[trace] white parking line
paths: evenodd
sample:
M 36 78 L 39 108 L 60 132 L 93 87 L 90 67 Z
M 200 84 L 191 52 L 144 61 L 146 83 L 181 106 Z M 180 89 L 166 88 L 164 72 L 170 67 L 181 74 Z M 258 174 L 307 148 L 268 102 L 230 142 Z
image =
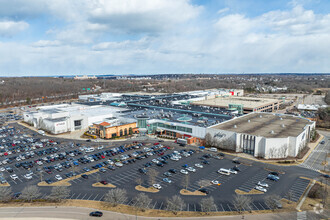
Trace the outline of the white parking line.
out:
M 258 204 L 265 210 L 265 207 L 259 202 Z M 266 204 L 265 202 L 264 204 Z
M 87 194 L 86 194 L 82 197 L 82 201 L 86 196 Z
M 96 199 L 99 194 L 97 194 L 93 200 L 97 200 Z
M 225 211 L 225 210 L 221 203 L 220 204 L 220 205 L 223 211 Z
M 227 202 L 227 205 L 230 210 L 231 212 L 232 210 Z
M 79 195 L 75 198 L 78 199 L 80 198 L 78 197 L 82 194 L 80 192 Z
M 75 194 L 74 192 L 70 198 L 71 200 Z

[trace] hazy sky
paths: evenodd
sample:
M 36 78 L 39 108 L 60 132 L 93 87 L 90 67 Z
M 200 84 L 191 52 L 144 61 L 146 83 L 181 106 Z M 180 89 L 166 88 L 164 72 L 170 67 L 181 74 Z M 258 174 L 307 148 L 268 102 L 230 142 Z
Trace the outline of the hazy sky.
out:
M 200 73 L 220 73 L 301 72 L 330 72 L 330 0 L 296 0 L 292 1 L 280 0 L 0 0 L 0 76 L 32 75 L 115 74 Z

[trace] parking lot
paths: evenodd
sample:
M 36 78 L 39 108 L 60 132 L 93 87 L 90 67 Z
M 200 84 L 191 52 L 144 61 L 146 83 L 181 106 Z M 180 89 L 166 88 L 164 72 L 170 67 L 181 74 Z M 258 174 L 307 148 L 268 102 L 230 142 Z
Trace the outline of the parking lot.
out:
M 201 180 L 208 183 L 201 187 L 209 193 L 205 196 L 213 196 L 216 203 L 215 211 L 234 211 L 233 198 L 237 189 L 246 192 L 251 191 L 259 181 L 268 184 L 266 193 L 258 195 L 249 195 L 254 199 L 249 209 L 256 210 L 270 209 L 264 201 L 264 195 L 275 194 L 285 197 L 289 190 L 294 191 L 294 199 L 299 199 L 308 184 L 299 176 L 305 176 L 310 178 L 318 176 L 316 172 L 299 167 L 287 167 L 284 174 L 279 174 L 279 181 L 274 181 L 266 179 L 269 173 L 265 168 L 264 164 L 256 162 L 244 163 L 233 163 L 233 159 L 243 162 L 243 158 L 235 158 L 229 155 L 222 156 L 217 153 L 199 149 L 192 146 L 182 147 L 172 142 L 145 141 L 145 143 L 129 141 L 100 143 L 53 138 L 43 136 L 17 124 L 7 127 L 2 127 L 1 132 L 0 167 L 2 175 L 1 181 L 7 181 L 11 186 L 14 192 L 21 192 L 26 185 L 36 185 L 43 180 L 50 183 L 94 170 L 98 171 L 88 175 L 88 179 L 80 177 L 69 181 L 71 192 L 70 199 L 102 201 L 104 195 L 110 188 L 92 187 L 92 184 L 98 181 L 106 181 L 120 188 L 126 189 L 129 199 L 124 203 L 132 204 L 136 195 L 139 191 L 135 190 L 137 179 L 142 178 L 142 186 L 150 187 L 148 172 L 151 168 L 157 170 L 156 182 L 162 186 L 159 192 L 147 194 L 153 199 L 150 207 L 157 209 L 165 209 L 166 199 L 174 195 L 178 195 L 180 190 L 184 188 L 183 183 L 185 176 L 189 176 L 188 190 L 193 191 L 201 189 L 200 184 Z M 199 202 L 204 196 L 182 196 L 187 205 L 186 210 L 191 211 L 200 211 Z M 219 174 L 218 169 L 223 168 L 227 170 L 235 168 L 239 170 L 237 174 L 233 173 L 229 175 Z M 51 187 L 40 187 L 43 198 L 49 194 Z M 170 182 L 165 182 L 163 178 L 168 178 Z M 140 169 L 147 170 L 145 175 Z M 170 172 L 173 168 L 177 172 Z M 276 166 L 271 167 L 276 170 Z

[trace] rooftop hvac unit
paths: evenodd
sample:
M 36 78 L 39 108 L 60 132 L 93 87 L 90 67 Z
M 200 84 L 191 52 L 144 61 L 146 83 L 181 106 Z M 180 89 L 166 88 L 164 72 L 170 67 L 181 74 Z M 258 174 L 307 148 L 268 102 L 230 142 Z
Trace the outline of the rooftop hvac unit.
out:
M 275 133 L 272 129 L 270 133 L 272 134 L 276 134 Z
M 280 126 L 283 128 L 286 126 L 283 124 Z
M 262 118 L 262 115 L 261 115 L 258 117 Z
M 281 120 L 283 120 L 282 116 L 280 119 Z
M 237 125 L 234 125 L 234 128 L 237 128 Z
M 250 123 L 250 120 L 248 120 L 248 123 Z

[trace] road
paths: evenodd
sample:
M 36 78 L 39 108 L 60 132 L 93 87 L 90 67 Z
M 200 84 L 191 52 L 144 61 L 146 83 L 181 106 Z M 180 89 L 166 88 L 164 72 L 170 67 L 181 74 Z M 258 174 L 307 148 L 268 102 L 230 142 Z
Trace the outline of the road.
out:
M 155 219 L 159 220 L 172 219 L 183 219 L 196 220 L 200 219 L 207 220 L 221 219 L 226 220 L 237 220 L 241 219 L 250 220 L 263 220 L 267 219 L 271 220 L 290 219 L 319 219 L 326 216 L 326 212 L 323 212 L 323 216 L 317 215 L 312 212 L 305 213 L 307 212 L 298 213 L 294 212 L 284 213 L 273 213 L 254 215 L 244 215 L 244 218 L 242 215 L 230 216 L 207 216 L 202 218 L 200 217 L 175 218 L 151 217 L 147 217 L 137 216 L 119 213 L 108 211 L 102 211 L 104 215 L 101 218 L 89 217 L 89 213 L 96 210 L 87 208 L 75 207 L 9 207 L 11 208 L 6 207 L 4 208 L 0 208 L 0 219 L 43 219 L 47 220 L 54 219 L 78 219 L 82 220 L 95 219 L 135 220 L 151 220 Z
M 325 171 L 323 170 L 329 171 L 329 168 L 330 158 L 326 156 L 329 154 L 330 146 L 330 132 L 324 131 L 317 131 L 324 136 L 324 140 L 325 142 L 324 144 L 320 144 L 316 147 L 305 161 L 301 164 L 298 166 L 302 167 L 316 171 Z

